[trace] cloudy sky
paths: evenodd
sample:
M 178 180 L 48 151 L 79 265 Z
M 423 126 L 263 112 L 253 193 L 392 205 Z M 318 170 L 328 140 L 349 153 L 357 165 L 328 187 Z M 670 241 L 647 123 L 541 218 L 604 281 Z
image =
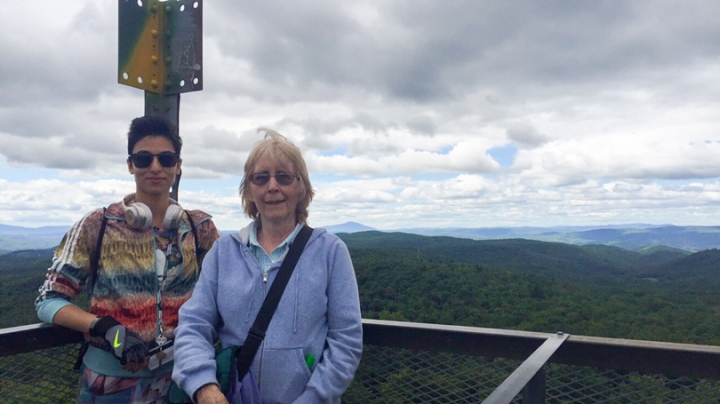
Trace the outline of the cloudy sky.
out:
M 183 94 L 179 115 L 184 143 L 180 202 L 187 208 L 201 208 L 212 214 L 221 229 L 237 229 L 249 221 L 243 216 L 237 191 L 246 155 L 259 138 L 257 127 L 271 127 L 291 139 L 303 150 L 316 192 L 309 216 L 312 227 L 355 221 L 375 228 L 594 225 L 634 223 L 697 225 L 720 225 L 720 18 L 720 1 L 548 1 L 358 0 L 350 2 L 311 0 L 245 2 L 218 0 L 203 3 L 203 91 Z M 20 226 L 69 225 L 93 208 L 108 205 L 135 189 L 126 165 L 126 131 L 131 119 L 144 113 L 144 91 L 117 84 L 118 5 L 116 1 L 77 0 L 4 1 L 0 20 L 0 223 Z

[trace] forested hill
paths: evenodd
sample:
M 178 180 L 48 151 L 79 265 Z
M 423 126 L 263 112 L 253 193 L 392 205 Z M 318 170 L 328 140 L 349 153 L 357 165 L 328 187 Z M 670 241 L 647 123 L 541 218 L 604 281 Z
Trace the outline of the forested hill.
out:
M 663 263 L 659 263 L 642 268 L 639 276 L 668 286 L 687 287 L 697 289 L 712 288 L 716 289 L 720 287 L 720 250 L 716 249 L 711 249 L 698 252 L 676 260 L 672 260 Z
M 43 281 L 46 270 L 50 265 L 54 249 L 44 249 L 42 250 L 22 250 L 4 254 L 0 254 L 0 328 L 30 324 L 39 322 L 35 312 L 33 302 L 37 296 L 39 287 Z
M 716 250 L 701 251 L 693 254 L 680 250 L 657 247 L 635 251 L 600 245 L 579 246 L 519 239 L 477 241 L 447 237 L 430 237 L 399 233 L 364 232 L 339 235 L 349 246 L 356 272 L 364 317 L 447 324 L 548 332 L 563 331 L 573 334 L 711 344 L 720 344 L 720 317 L 716 314 L 720 303 L 720 252 Z M 0 253 L 0 328 L 39 322 L 32 304 L 51 260 L 53 249 Z
M 547 332 L 563 331 L 574 334 L 606 337 L 707 344 L 720 344 L 720 316 L 715 312 L 720 305 L 720 251 L 708 250 L 692 254 L 676 249 L 655 247 L 636 252 L 602 245 L 580 246 L 519 239 L 477 241 L 444 237 L 430 237 L 396 233 L 365 232 L 339 235 L 350 248 L 358 280 L 364 317 L 397 320 Z
M 372 249 L 376 250 L 399 249 L 417 254 L 418 257 L 480 265 L 494 268 L 511 269 L 538 275 L 557 277 L 568 280 L 583 281 L 622 282 L 639 277 L 650 277 L 651 268 L 656 269 L 652 274 L 668 272 L 661 265 L 684 265 L 682 259 L 689 256 L 689 252 L 679 249 L 656 247 L 639 251 L 631 251 L 616 247 L 601 245 L 576 246 L 568 244 L 520 239 L 496 240 L 473 240 L 439 236 L 432 237 L 401 233 L 389 233 L 371 231 L 349 234 L 338 234 L 351 249 Z M 692 272 L 692 267 L 685 270 Z
M 12 274 L 20 274 L 35 271 L 39 268 L 43 268 L 43 273 L 50 265 L 55 248 L 50 248 L 46 249 L 21 250 L 0 254 L 0 277 Z
M 456 262 L 432 260 L 420 257 L 408 250 L 392 249 L 352 249 L 351 253 L 358 281 L 363 317 L 395 320 L 546 332 L 564 331 L 571 334 L 687 343 L 720 344 L 720 318 L 715 310 L 720 304 L 720 297 L 714 288 L 699 289 L 655 282 L 628 282 L 608 284 L 569 281 L 559 278 Z

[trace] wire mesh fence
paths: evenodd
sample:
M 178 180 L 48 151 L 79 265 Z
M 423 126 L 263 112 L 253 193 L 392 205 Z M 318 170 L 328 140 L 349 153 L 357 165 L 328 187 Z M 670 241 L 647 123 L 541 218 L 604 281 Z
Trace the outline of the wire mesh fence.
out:
M 509 375 L 523 362 L 518 360 L 402 349 L 365 345 L 361 363 L 354 380 L 343 398 L 343 403 L 480 403 Z M 642 375 L 637 373 L 549 363 L 546 367 L 546 403 L 616 403 L 620 404 L 667 403 L 699 404 L 720 403 L 720 381 L 714 380 L 668 377 L 661 375 Z M 0 402 L 18 404 L 53 403 L 51 404 L 75 403 L 78 375 L 72 369 L 79 347 L 77 343 L 23 354 L 0 357 Z M 512 403 L 522 403 L 522 396 L 517 396 Z
M 365 345 L 363 359 L 353 382 L 343 398 L 343 403 L 480 403 L 520 365 L 523 361 L 423 351 L 417 351 Z M 700 379 L 666 377 L 662 375 L 642 375 L 637 373 L 549 363 L 546 367 L 546 404 L 560 403 L 587 404 L 602 403 L 621 404 L 670 403 L 697 404 L 720 403 L 720 381 Z M 522 395 L 518 395 L 512 403 L 522 403 Z
M 76 402 L 78 382 L 78 373 L 73 370 L 80 344 L 72 344 L 4 357 L 0 357 L 0 402 L 12 404 L 60 404 Z
M 362 360 L 354 380 L 343 398 L 343 403 L 479 403 L 495 389 L 522 362 L 510 360 L 494 360 L 490 358 L 434 352 L 399 349 L 365 345 Z
M 547 381 L 546 403 L 579 403 L 583 404 L 598 403 L 628 404 L 639 403 L 660 403 L 707 404 L 720 402 L 720 381 L 682 377 L 666 377 L 662 375 L 642 375 L 635 372 L 628 372 L 612 370 L 601 370 L 583 367 L 549 364 L 546 371 Z

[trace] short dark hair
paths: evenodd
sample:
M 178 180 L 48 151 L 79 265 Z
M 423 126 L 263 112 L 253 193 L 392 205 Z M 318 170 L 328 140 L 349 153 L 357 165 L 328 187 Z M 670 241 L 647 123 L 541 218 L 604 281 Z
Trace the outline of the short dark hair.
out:
M 135 144 L 147 136 L 159 136 L 167 138 L 173 145 L 176 153 L 180 156 L 182 145 L 182 140 L 177 131 L 177 127 L 164 118 L 155 116 L 142 116 L 132 120 L 128 133 L 128 155 L 132 154 Z

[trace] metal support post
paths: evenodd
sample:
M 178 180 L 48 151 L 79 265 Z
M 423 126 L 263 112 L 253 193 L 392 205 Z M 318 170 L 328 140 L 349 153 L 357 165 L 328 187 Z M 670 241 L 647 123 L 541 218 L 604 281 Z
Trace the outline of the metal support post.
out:
M 138 1 L 118 0 L 119 20 L 118 83 L 145 90 L 145 115 L 165 118 L 179 129 L 180 93 L 203 90 L 202 34 L 202 0 L 179 0 L 168 2 L 157 0 L 142 0 Z M 177 176 L 170 196 L 177 201 L 180 176 Z
M 174 94 L 166 95 L 154 93 L 149 91 L 145 91 L 145 116 L 158 116 L 167 119 L 171 124 L 175 125 L 180 134 L 179 122 L 180 94 Z M 178 201 L 178 196 L 179 184 L 181 179 L 181 175 L 177 175 L 170 192 L 170 196 L 173 200 Z
M 543 366 L 528 383 L 523 390 L 523 404 L 545 404 L 546 390 L 546 378 L 545 369 Z
M 509 376 L 481 403 L 486 404 L 509 404 L 530 382 L 545 365 L 550 358 L 563 343 L 568 338 L 569 334 L 559 333 L 552 335 Z

